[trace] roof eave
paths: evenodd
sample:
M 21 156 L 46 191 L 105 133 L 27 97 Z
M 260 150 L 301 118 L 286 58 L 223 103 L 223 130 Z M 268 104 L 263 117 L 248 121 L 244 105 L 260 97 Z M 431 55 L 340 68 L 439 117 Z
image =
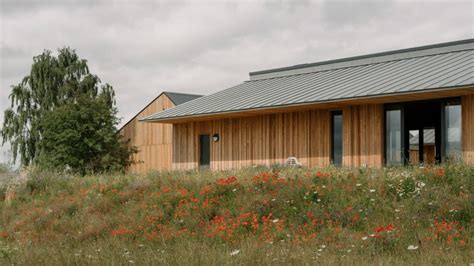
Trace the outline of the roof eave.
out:
M 199 121 L 212 120 L 224 118 L 231 118 L 279 112 L 289 112 L 298 110 L 317 109 L 333 109 L 348 105 L 352 105 L 378 103 L 387 103 L 413 101 L 416 95 L 418 100 L 424 100 L 451 97 L 455 97 L 465 95 L 474 94 L 474 84 L 460 86 L 446 88 L 434 88 L 426 90 L 421 90 L 405 92 L 365 96 L 322 101 L 308 102 L 294 104 L 270 106 L 266 107 L 245 109 L 229 111 L 171 117 L 155 118 L 150 118 L 146 117 L 140 120 L 140 122 L 163 123 L 169 123 L 174 124 L 195 121 Z

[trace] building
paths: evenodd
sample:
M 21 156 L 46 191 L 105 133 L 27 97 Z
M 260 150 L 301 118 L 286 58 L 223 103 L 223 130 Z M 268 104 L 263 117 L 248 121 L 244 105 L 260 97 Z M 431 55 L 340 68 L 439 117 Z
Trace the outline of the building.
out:
M 138 152 L 133 157 L 133 161 L 138 162 L 129 167 L 128 171 L 136 173 L 142 173 L 150 171 L 156 171 L 171 170 L 172 166 L 172 146 L 173 126 L 169 124 L 160 124 L 140 123 L 139 120 L 152 114 L 171 108 L 200 97 L 201 95 L 186 94 L 170 92 L 163 92 L 154 99 L 132 118 L 127 123 L 123 125 L 119 132 L 126 140 L 130 139 L 130 145 L 134 146 L 138 148 Z
M 432 45 L 275 69 L 251 72 L 249 80 L 230 88 L 145 117 L 141 120 L 150 126 L 162 123 L 172 124 L 173 130 L 172 145 L 172 168 L 181 170 L 208 167 L 214 170 L 231 169 L 254 165 L 270 165 L 284 162 L 287 157 L 294 156 L 304 165 L 309 167 L 333 164 L 349 167 L 395 165 L 418 163 L 444 162 L 449 158 L 461 158 L 467 163 L 474 163 L 474 39 Z

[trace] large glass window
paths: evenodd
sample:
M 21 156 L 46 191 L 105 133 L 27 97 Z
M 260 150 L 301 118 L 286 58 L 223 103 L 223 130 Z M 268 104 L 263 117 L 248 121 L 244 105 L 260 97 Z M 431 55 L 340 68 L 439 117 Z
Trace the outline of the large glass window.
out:
M 401 109 L 390 109 L 386 111 L 386 146 L 386 164 L 389 166 L 398 165 L 402 165 L 403 163 L 402 135 L 402 123 L 401 119 L 402 115 Z
M 342 151 L 343 147 L 342 134 L 342 126 L 343 128 L 342 121 L 342 112 L 340 111 L 334 111 L 336 112 L 332 112 L 332 138 L 331 153 L 332 161 L 334 165 L 338 166 L 342 165 Z
M 453 102 L 448 102 L 445 107 L 445 143 L 446 159 L 460 159 L 462 153 L 461 138 L 461 106 L 457 100 Z

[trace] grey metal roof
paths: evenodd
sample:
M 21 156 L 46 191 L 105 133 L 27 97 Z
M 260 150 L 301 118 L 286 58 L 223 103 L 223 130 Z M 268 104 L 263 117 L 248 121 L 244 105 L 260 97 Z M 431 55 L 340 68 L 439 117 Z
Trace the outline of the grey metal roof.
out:
M 474 39 L 401 50 L 381 54 L 368 55 L 360 57 L 336 60 L 338 62 L 319 65 L 317 63 L 310 66 L 311 71 L 307 73 L 306 67 L 298 67 L 294 69 L 271 70 L 252 75 L 275 75 L 268 78 L 259 77 L 227 89 L 183 104 L 147 117 L 142 120 L 147 121 L 156 121 L 206 115 L 277 107 L 361 98 L 437 89 L 469 86 L 474 84 Z M 294 74 L 295 70 L 304 72 Z
M 175 105 L 179 105 L 192 100 L 193 100 L 203 96 L 202 95 L 190 94 L 179 93 L 173 92 L 163 92 Z

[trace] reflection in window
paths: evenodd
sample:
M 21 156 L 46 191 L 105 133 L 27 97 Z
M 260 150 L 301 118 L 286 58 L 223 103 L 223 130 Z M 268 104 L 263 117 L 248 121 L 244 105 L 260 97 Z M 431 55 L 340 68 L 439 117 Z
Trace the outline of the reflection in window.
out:
M 445 105 L 445 127 L 446 125 L 445 131 L 446 157 L 453 159 L 460 159 L 462 153 L 461 138 L 461 105 L 457 104 L 451 105 Z
M 403 165 L 402 147 L 401 138 L 402 140 L 401 131 L 401 110 L 387 110 L 386 113 L 386 163 L 388 166 L 399 165 Z
M 423 162 L 426 164 L 434 164 L 436 160 L 436 132 L 434 128 L 429 128 L 431 129 L 424 129 L 423 132 Z
M 341 111 L 337 111 L 332 113 L 332 161 L 334 165 L 338 166 L 342 165 L 342 113 Z
M 419 130 L 410 130 L 409 133 L 409 155 L 408 153 L 409 159 L 409 163 L 412 164 L 418 164 L 419 162 L 419 139 L 420 137 Z

